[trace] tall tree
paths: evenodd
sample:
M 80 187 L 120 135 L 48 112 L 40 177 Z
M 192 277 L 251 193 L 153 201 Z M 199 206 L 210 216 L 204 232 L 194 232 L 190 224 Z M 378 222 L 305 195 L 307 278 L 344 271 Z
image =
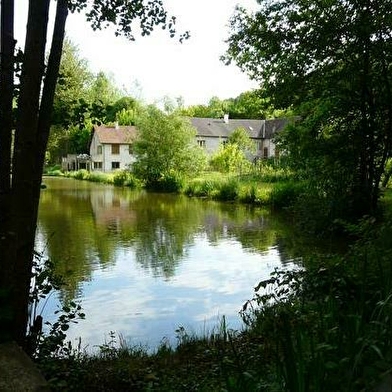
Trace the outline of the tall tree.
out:
M 14 12 L 13 1 L 3 0 L 1 4 L 1 37 L 2 53 L 0 67 L 1 94 L 0 185 L 0 275 L 0 339 L 13 339 L 23 346 L 27 326 L 28 314 L 28 301 L 41 180 L 47 142 L 50 128 L 53 103 L 63 44 L 66 21 L 69 9 L 72 11 L 84 9 L 93 28 L 100 28 L 108 24 L 117 24 L 117 34 L 123 34 L 130 39 L 134 39 L 132 21 L 139 20 L 142 34 L 150 34 L 155 25 L 168 26 L 170 35 L 175 35 L 173 18 L 169 18 L 161 0 L 154 0 L 146 3 L 142 0 L 109 2 L 80 0 L 57 0 L 57 6 L 51 48 L 45 73 L 45 56 L 50 0 L 29 0 L 28 17 L 14 140 L 12 141 L 12 110 L 13 76 L 13 50 L 14 46 L 13 29 Z M 187 38 L 186 34 L 179 39 Z
M 54 100 L 50 134 L 47 147 L 47 159 L 51 164 L 60 162 L 62 156 L 68 153 L 70 133 L 68 131 L 69 126 L 80 122 L 80 112 L 84 102 L 86 102 L 88 95 L 88 90 L 91 86 L 93 80 L 93 76 L 89 69 L 87 60 L 80 57 L 77 46 L 67 38 L 65 38 L 60 66 L 59 75 L 56 86 Z
M 342 215 L 360 216 L 375 212 L 379 196 L 380 180 L 391 152 L 392 134 L 392 98 L 391 94 L 392 72 L 392 8 L 387 0 L 329 0 L 323 1 L 274 0 L 260 3 L 260 9 L 253 15 L 239 8 L 231 21 L 231 34 L 228 40 L 229 47 L 224 60 L 234 61 L 253 78 L 259 81 L 266 96 L 271 97 L 274 107 L 285 108 L 292 105 L 302 117 L 303 121 L 290 136 L 289 148 L 299 159 L 297 163 L 313 184 L 320 197 L 330 201 L 332 217 Z
M 137 120 L 137 127 L 139 132 L 137 140 L 134 145 L 134 152 L 137 158 L 136 162 L 133 165 L 133 169 L 136 174 L 147 182 L 147 186 L 156 187 L 160 180 L 166 176 L 174 172 L 186 176 L 195 174 L 205 167 L 206 159 L 204 152 L 195 142 L 195 130 L 187 120 L 175 114 L 166 114 L 151 105 L 142 116 Z
M 10 258 L 15 256 L 14 249 L 11 244 L 4 235 L 1 228 L 10 220 L 10 200 L 9 196 L 11 188 L 11 155 L 13 123 L 12 108 L 13 101 L 14 57 L 14 49 L 15 45 L 14 32 L 14 0 L 2 0 L 1 5 L 1 17 L 0 48 L 1 52 L 0 63 L 0 154 L 0 256 L 7 253 Z M 15 280 L 15 269 L 9 266 L 3 269 L 3 262 L 0 257 L 0 267 L 2 272 L 0 274 L 0 322 L 7 324 L 4 329 L 0 327 L 0 341 L 3 339 L 8 339 L 12 336 L 9 328 L 11 317 L 8 311 L 8 295 L 10 291 L 6 289 L 10 281 Z
M 104 73 L 103 71 L 99 71 L 95 76 L 90 88 L 89 93 L 89 101 L 94 102 L 101 101 L 105 105 L 109 105 L 120 99 L 123 93 L 120 90 L 116 85 L 114 79 L 113 75 Z
M 138 115 L 142 110 L 142 106 L 140 102 L 136 99 L 130 96 L 126 96 L 119 99 L 111 105 L 108 106 L 106 110 L 106 118 L 108 122 L 113 122 L 118 121 L 120 125 L 134 125 L 135 120 Z
M 66 38 L 64 42 L 60 66 L 59 75 L 56 86 L 54 101 L 53 106 L 52 125 L 66 126 L 73 122 L 74 112 L 81 99 L 87 101 L 89 89 L 91 88 L 94 78 L 89 68 L 87 60 L 80 57 L 78 48 L 73 42 Z

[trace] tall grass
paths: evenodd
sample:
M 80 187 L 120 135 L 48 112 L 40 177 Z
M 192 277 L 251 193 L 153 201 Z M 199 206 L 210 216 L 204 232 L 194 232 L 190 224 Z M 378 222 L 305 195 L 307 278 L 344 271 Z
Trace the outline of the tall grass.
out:
M 178 172 L 173 170 L 161 176 L 157 179 L 146 183 L 146 187 L 150 190 L 161 192 L 174 193 L 181 193 L 184 187 L 185 182 L 184 178 L 182 174 Z
M 128 187 L 132 189 L 140 189 L 144 184 L 131 173 L 125 170 L 118 170 L 111 173 L 95 172 L 88 171 L 84 169 L 80 169 L 82 170 L 67 172 L 63 173 L 64 176 L 71 178 L 99 183 Z
M 254 299 L 246 304 L 243 310 L 243 317 L 249 328 L 249 332 L 253 337 L 262 336 L 265 342 L 273 342 L 269 349 L 274 365 L 271 369 L 282 390 L 295 391 L 346 391 L 375 390 L 383 379 L 392 370 L 392 320 L 390 316 L 392 311 L 391 259 L 392 255 L 392 230 L 390 226 L 381 228 L 377 235 L 367 227 L 369 222 L 359 224 L 364 230 L 360 240 L 346 256 L 325 257 L 321 260 L 314 260 L 306 269 L 297 271 L 277 271 L 267 280 L 260 283 L 256 290 Z

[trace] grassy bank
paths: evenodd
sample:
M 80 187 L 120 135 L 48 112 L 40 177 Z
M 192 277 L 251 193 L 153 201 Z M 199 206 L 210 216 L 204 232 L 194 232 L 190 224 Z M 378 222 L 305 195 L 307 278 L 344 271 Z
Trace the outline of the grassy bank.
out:
M 198 177 L 190 179 L 182 177 L 176 173 L 169 174 L 161 178 L 155 183 L 151 185 L 151 190 L 155 191 L 179 193 L 185 194 L 191 197 L 201 197 L 215 200 L 255 204 L 280 209 L 295 203 L 302 191 L 304 185 L 294 179 L 291 173 L 284 169 L 275 169 L 268 166 L 249 174 L 226 174 L 208 171 Z M 131 189 L 140 189 L 147 185 L 128 171 L 116 171 L 111 173 L 93 172 L 82 170 L 64 173 L 57 169 L 48 171 L 45 175 L 54 176 L 61 176 L 75 179 L 127 187 Z

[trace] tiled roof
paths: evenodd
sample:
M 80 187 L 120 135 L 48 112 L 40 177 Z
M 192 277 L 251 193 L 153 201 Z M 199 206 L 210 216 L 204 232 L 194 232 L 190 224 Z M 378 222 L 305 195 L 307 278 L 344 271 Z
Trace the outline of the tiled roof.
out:
M 119 127 L 111 126 L 106 126 L 102 125 L 100 126 L 94 125 L 94 131 L 97 135 L 98 139 L 101 144 L 131 144 L 136 137 L 137 129 L 133 126 L 117 126 Z
M 240 128 L 244 128 L 248 132 L 250 137 L 255 138 L 259 137 L 260 132 L 263 125 L 264 120 L 242 119 L 230 119 L 226 123 L 224 119 L 202 118 L 198 118 L 194 117 L 189 119 L 193 127 L 196 128 L 198 136 L 213 137 L 228 137 L 235 129 Z

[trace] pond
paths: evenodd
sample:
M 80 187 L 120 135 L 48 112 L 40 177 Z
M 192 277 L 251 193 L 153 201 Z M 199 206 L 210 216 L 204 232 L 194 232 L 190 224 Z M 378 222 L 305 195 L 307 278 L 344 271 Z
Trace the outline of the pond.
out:
M 252 298 L 254 286 L 276 268 L 293 265 L 294 258 L 289 249 L 281 221 L 265 210 L 251 206 L 189 198 L 177 195 L 148 193 L 70 179 L 56 178 L 45 178 L 46 189 L 41 192 L 36 248 L 53 262 L 57 273 L 64 277 L 66 285 L 61 291 L 50 296 L 40 307 L 44 319 L 51 321 L 57 320 L 54 312 L 60 304 L 70 300 L 79 300 L 87 317 L 71 327 L 66 334 L 73 344 L 81 336 L 82 346 L 92 349 L 107 340 L 111 331 L 121 335 L 131 345 L 144 345 L 154 350 L 164 340 L 176 344 L 176 330 L 180 327 L 193 334 L 211 333 L 218 326 L 223 315 L 229 328 L 241 329 L 242 325 L 239 312 L 245 301 Z

